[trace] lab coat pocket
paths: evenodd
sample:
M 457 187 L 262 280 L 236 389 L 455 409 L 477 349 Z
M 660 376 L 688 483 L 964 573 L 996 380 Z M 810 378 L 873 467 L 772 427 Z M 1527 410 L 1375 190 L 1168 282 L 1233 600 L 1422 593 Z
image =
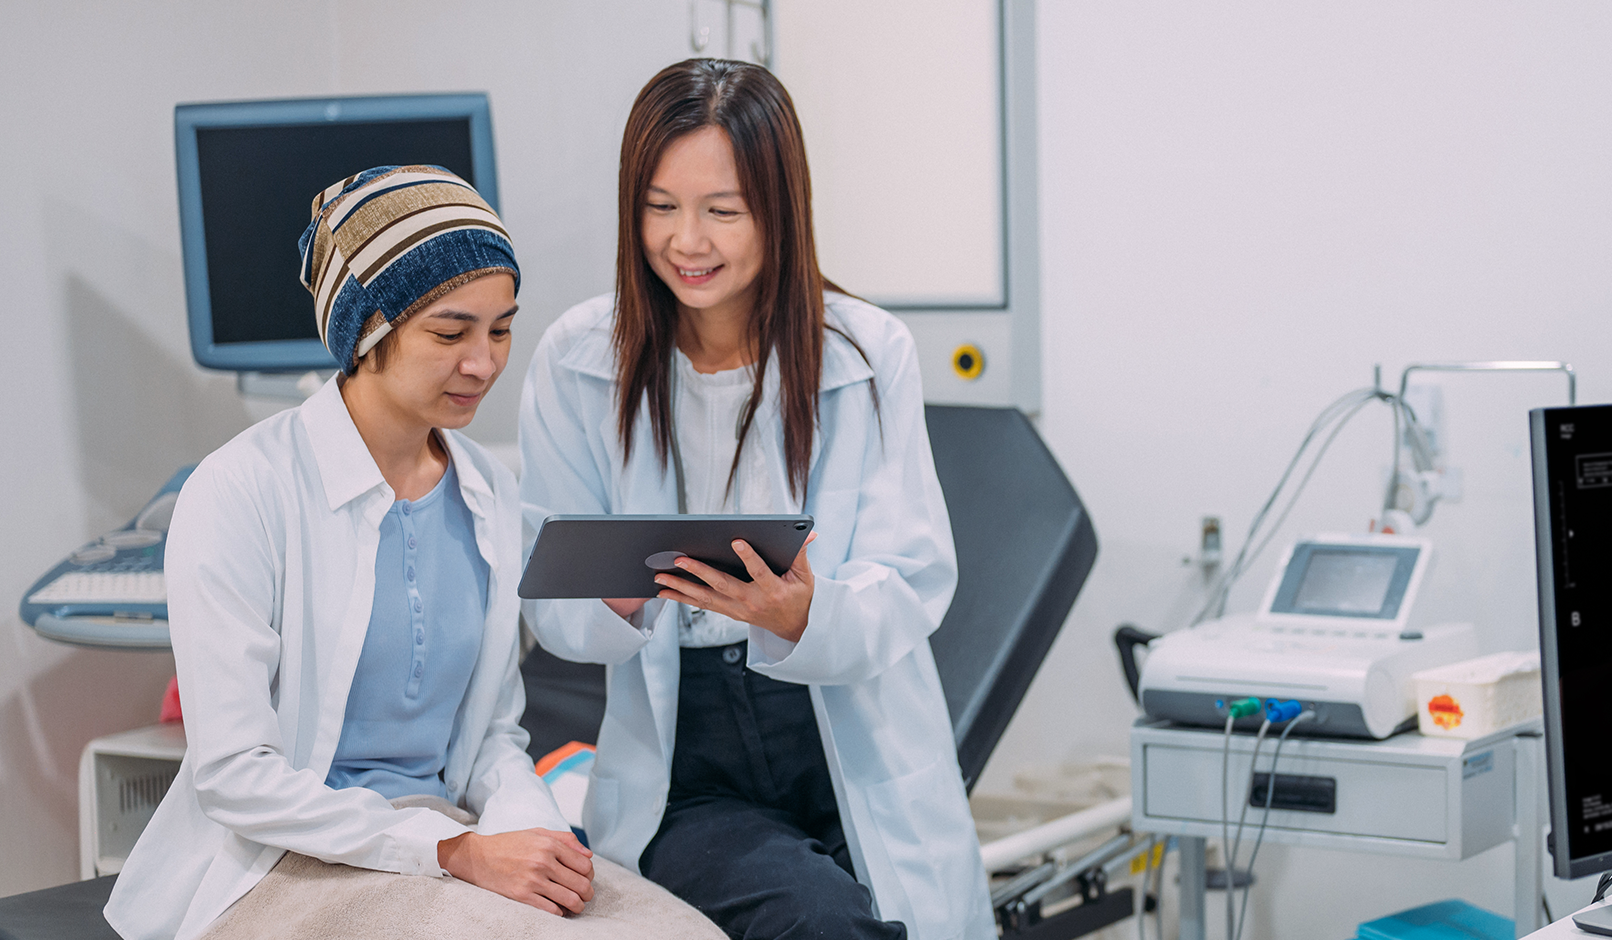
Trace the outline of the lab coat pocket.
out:
M 887 856 L 910 908 L 902 919 L 908 919 L 912 934 L 925 940 L 961 936 L 964 905 L 972 896 L 975 852 L 972 825 L 956 764 L 941 758 L 925 769 L 870 786 L 867 798 Z M 881 909 L 881 917 L 892 918 L 897 912 Z

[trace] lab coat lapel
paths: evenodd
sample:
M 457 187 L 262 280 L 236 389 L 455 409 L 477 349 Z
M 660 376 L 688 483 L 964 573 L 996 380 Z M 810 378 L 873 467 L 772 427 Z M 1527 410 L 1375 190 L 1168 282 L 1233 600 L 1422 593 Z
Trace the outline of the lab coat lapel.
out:
M 333 634 L 319 631 L 313 661 L 318 674 L 320 706 L 307 766 L 319 774 L 327 773 L 340 739 L 346 703 L 371 616 L 375 586 L 374 567 L 379 538 L 379 526 L 395 497 L 359 434 L 333 377 L 300 408 L 331 512 L 349 512 L 354 528 L 359 560 L 347 604 Z M 332 650 L 328 658 L 319 652 L 319 647 L 330 643 Z
M 298 408 L 310 441 L 329 509 L 333 512 L 377 486 L 386 487 L 385 480 L 358 431 L 341 396 L 337 377 L 333 377 Z
M 489 484 L 455 434 L 439 431 L 439 437 L 445 444 L 459 481 L 461 495 L 473 518 L 474 534 L 479 552 L 488 566 L 495 585 L 500 577 L 499 555 L 494 544 L 491 518 L 495 508 L 495 497 Z M 498 596 L 489 584 L 489 597 Z
M 819 388 L 819 415 L 813 431 L 807 480 L 817 478 L 818 463 L 822 457 L 825 425 L 831 429 L 835 416 L 831 410 L 837 391 L 873 379 L 873 369 L 846 339 L 833 331 L 825 331 L 822 372 Z M 775 357 L 770 361 L 763 383 L 763 398 L 751 431 L 756 441 L 761 444 L 769 467 L 769 478 L 780 487 L 775 504 L 795 506 L 799 512 L 806 512 L 804 500 L 798 499 L 789 492 L 787 469 L 784 461 L 783 430 L 781 407 L 781 380 Z
M 448 431 L 437 431 L 453 463 L 459 484 L 460 494 L 471 514 L 477 548 L 489 571 L 488 596 L 488 618 L 482 625 L 483 639 L 467 689 L 466 700 L 458 712 L 445 767 L 445 779 L 451 801 L 457 802 L 464 793 L 471 773 L 473 759 L 481 743 L 463 734 L 464 729 L 486 723 L 489 701 L 483 690 L 495 688 L 502 676 L 493 676 L 490 684 L 484 677 L 501 662 L 510 644 L 514 642 L 512 632 L 517 621 L 512 609 L 508 617 L 499 615 L 505 593 L 503 578 L 507 576 L 499 564 L 500 553 L 497 549 L 499 526 L 511 522 L 497 518 L 496 498 L 487 480 L 455 433 Z
M 611 458 L 614 467 L 621 467 L 611 509 L 614 514 L 664 515 L 677 513 L 676 478 L 669 468 L 662 468 L 655 450 L 647 403 L 640 407 L 634 430 L 634 444 L 630 461 L 622 468 L 618 444 Z M 669 769 L 675 740 L 676 710 L 680 685 L 680 650 L 677 633 L 677 605 L 663 604 L 654 625 L 655 631 L 639 658 L 664 761 Z M 617 441 L 613 411 L 600 430 L 602 440 Z

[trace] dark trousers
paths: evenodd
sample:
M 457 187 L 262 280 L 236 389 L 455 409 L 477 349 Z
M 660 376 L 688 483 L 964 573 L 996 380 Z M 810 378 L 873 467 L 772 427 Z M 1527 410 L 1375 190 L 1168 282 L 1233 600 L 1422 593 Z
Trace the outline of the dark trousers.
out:
M 640 857 L 641 872 L 701 911 L 733 938 L 776 940 L 812 937 L 904 939 L 906 926 L 873 917 L 871 893 L 855 879 L 808 690 L 804 685 L 780 682 L 745 669 L 746 643 L 723 647 L 682 649 L 676 737 L 668 805 L 660 829 Z

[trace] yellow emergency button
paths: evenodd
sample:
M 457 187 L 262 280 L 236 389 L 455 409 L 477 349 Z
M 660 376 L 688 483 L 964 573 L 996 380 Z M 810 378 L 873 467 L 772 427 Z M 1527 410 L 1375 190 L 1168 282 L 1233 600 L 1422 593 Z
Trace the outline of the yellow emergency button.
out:
M 985 364 L 984 355 L 981 349 L 973 344 L 964 344 L 957 347 L 952 354 L 952 364 L 954 371 L 958 377 L 966 381 L 978 379 L 983 372 Z

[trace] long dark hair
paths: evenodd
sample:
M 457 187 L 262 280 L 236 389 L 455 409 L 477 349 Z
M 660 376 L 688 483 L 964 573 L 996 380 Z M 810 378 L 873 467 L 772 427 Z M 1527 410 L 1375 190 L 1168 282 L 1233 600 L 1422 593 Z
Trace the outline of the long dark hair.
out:
M 674 141 L 709 125 L 722 129 L 731 143 L 743 197 L 765 244 L 748 337 L 757 355 L 752 393 L 741 417 L 738 445 L 728 483 L 731 488 L 739 457 L 759 406 L 770 359 L 779 370 L 784 455 L 790 492 L 803 500 L 807 489 L 813 432 L 817 422 L 825 330 L 824 289 L 840 290 L 819 271 L 812 223 L 810 181 L 801 129 L 788 92 L 768 70 L 745 62 L 691 58 L 663 69 L 641 90 L 628 117 L 621 150 L 614 348 L 617 356 L 618 428 L 625 460 L 630 457 L 639 404 L 646 395 L 656 454 L 665 470 L 673 434 L 670 381 L 678 320 L 677 298 L 648 265 L 643 245 L 642 222 L 648 187 L 666 149 Z M 837 329 L 864 356 L 855 340 Z

